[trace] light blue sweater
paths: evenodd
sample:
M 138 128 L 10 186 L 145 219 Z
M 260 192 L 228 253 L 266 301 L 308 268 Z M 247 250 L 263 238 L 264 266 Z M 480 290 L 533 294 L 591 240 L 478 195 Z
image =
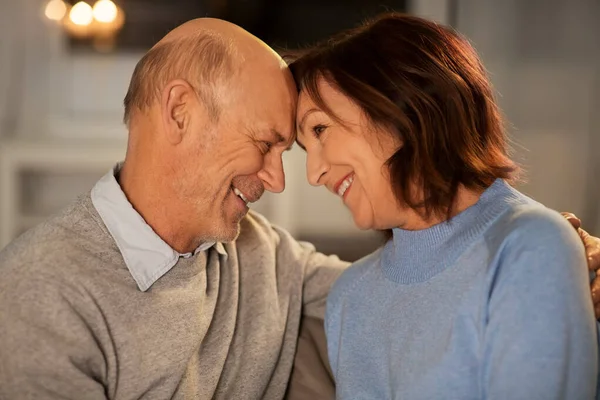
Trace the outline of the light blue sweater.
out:
M 385 399 L 422 400 L 448 399 L 549 400 L 556 399 L 575 400 L 594 399 L 596 391 L 598 357 L 596 327 L 589 292 L 589 278 L 581 242 L 574 230 L 561 216 L 520 193 L 500 179 L 481 195 L 479 202 L 451 220 L 422 231 L 394 230 L 394 237 L 380 250 L 355 263 L 334 285 L 328 300 L 326 327 L 330 360 L 337 384 L 338 399 L 369 400 Z

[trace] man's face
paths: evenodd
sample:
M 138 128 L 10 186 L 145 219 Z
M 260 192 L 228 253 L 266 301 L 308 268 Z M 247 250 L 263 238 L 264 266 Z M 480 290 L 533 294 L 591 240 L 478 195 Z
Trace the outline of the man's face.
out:
M 182 162 L 186 167 L 177 189 L 190 205 L 190 217 L 198 220 L 195 231 L 202 233 L 201 241 L 215 241 L 226 242 L 234 240 L 239 233 L 239 223 L 248 211 L 248 204 L 257 201 L 266 190 L 276 193 L 284 191 L 285 181 L 282 160 L 283 153 L 294 141 L 294 123 L 297 92 L 287 70 L 274 71 L 258 71 L 254 74 L 246 74 L 248 78 L 240 77 L 222 105 L 221 113 L 217 122 L 209 124 L 199 118 L 191 124 L 193 141 Z

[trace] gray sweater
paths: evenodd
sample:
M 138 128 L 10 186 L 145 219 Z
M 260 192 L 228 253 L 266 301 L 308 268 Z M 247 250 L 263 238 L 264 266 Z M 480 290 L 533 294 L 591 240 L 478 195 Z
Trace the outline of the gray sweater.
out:
M 21 236 L 0 253 L 0 399 L 282 399 L 290 380 L 302 316 L 323 320 L 326 296 L 332 283 L 347 265 L 336 257 L 328 257 L 316 252 L 312 246 L 295 241 L 286 231 L 271 226 L 265 218 L 252 212 L 242 221 L 241 233 L 237 241 L 225 245 L 228 256 L 223 258 L 214 247 L 188 258 L 180 258 L 176 265 L 144 292 L 140 290 L 126 267 L 119 249 L 87 195 L 55 217 Z

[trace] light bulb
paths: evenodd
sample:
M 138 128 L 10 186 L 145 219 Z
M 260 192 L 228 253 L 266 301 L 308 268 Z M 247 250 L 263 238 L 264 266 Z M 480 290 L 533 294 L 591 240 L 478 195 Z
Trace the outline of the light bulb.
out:
M 85 26 L 89 25 L 93 20 L 93 14 L 92 7 L 84 1 L 80 1 L 72 7 L 71 12 L 70 10 L 69 16 L 70 20 L 76 25 Z
M 62 20 L 66 13 L 67 7 L 63 0 L 50 0 L 47 4 L 45 8 L 45 16 L 49 19 L 54 21 L 58 21 Z
M 116 5 L 110 0 L 98 0 L 95 4 L 93 8 L 93 17 L 99 22 L 105 23 L 109 23 L 113 22 L 117 18 L 118 10 Z

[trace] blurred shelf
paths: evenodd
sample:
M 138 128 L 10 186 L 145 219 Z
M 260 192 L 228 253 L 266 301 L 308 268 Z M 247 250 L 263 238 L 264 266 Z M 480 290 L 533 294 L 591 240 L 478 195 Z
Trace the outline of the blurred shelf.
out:
M 0 155 L 2 162 L 18 166 L 26 166 L 30 168 L 40 168 L 47 169 L 70 167 L 74 166 L 84 168 L 110 167 L 114 163 L 122 159 L 125 155 L 126 141 L 76 140 L 42 138 L 38 139 L 0 141 Z
M 0 141 L 0 249 L 20 234 L 44 221 L 58 208 L 62 208 L 62 203 L 72 197 L 72 191 L 79 193 L 76 183 L 89 178 L 93 180 L 92 184 L 118 162 L 124 159 L 126 150 L 126 142 L 122 140 L 107 140 L 87 139 L 73 140 L 61 138 L 46 138 Z M 267 194 L 255 208 L 275 223 L 293 232 L 296 215 L 293 211 L 296 193 L 294 185 L 288 185 L 286 191 L 278 195 Z M 301 173 L 299 169 L 289 164 L 293 157 L 285 161 L 288 174 Z M 67 185 L 52 186 L 58 176 L 61 183 L 68 181 Z M 45 182 L 44 186 L 35 187 L 31 190 L 31 183 Z M 67 193 L 59 192 L 67 187 Z
M 6 140 L 0 141 L 0 249 L 21 233 L 45 220 L 47 216 L 42 210 L 34 210 L 23 213 L 21 195 L 27 175 L 23 173 L 33 171 L 44 176 L 50 176 L 67 172 L 72 175 L 96 173 L 100 176 L 109 170 L 115 163 L 124 159 L 127 143 L 123 140 L 104 140 L 92 139 L 70 140 L 41 137 L 15 140 Z

